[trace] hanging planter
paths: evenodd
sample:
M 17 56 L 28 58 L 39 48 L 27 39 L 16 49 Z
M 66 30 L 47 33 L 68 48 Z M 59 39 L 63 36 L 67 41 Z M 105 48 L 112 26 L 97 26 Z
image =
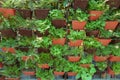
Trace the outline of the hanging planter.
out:
M 49 9 L 38 9 L 34 10 L 34 11 L 36 19 L 43 19 L 47 18 L 47 17 L 49 13 Z
M 38 31 L 36 31 L 33 33 L 39 37 L 45 36 L 49 35 L 48 29 L 47 31 L 43 32 L 45 33 L 41 33 Z
M 38 53 L 43 53 L 41 52 L 48 53 L 51 51 L 49 49 L 45 48 L 39 48 L 37 49 Z
M 14 16 L 15 14 L 15 10 L 13 9 L 4 8 L 0 8 L 0 14 L 1 12 L 3 16 L 7 18 L 11 16 Z
M 29 29 L 20 29 L 18 30 L 20 35 L 23 36 L 31 37 L 33 35 L 33 31 Z
M 65 20 L 54 19 L 56 20 L 52 20 L 52 24 L 57 28 L 61 28 L 66 26 L 67 24 Z
M 54 71 L 54 75 L 57 76 L 63 76 L 65 72 L 60 72 Z
M 88 4 L 88 0 L 74 0 L 73 5 L 74 10 L 75 9 L 79 8 L 83 10 L 85 10 L 87 8 Z
M 5 78 L 5 80 L 20 80 L 20 78 Z
M 52 41 L 53 46 L 54 45 L 59 44 L 60 45 L 64 45 L 66 40 L 66 38 L 61 38 L 55 39 L 55 37 Z
M 28 19 L 26 18 L 31 19 L 32 17 L 32 11 L 29 9 L 18 9 L 17 11 L 24 19 Z
M 109 57 L 110 56 L 98 56 L 94 55 L 94 61 L 99 62 L 107 61 Z
M 81 57 L 79 56 L 68 56 L 68 60 L 71 62 L 78 62 L 79 61 Z
M 22 72 L 24 75 L 33 76 L 35 75 L 35 71 L 22 71 Z
M 99 30 L 95 30 L 91 31 L 86 30 L 86 34 L 87 36 L 91 36 L 98 37 L 100 32 Z
M 3 64 L 4 63 L 0 62 L 0 69 L 3 68 Z
M 32 56 L 22 56 L 22 60 L 25 61 L 30 60 L 28 59 L 32 59 L 33 61 L 34 57 Z
M 105 30 L 113 30 L 117 27 L 118 23 L 118 21 L 107 21 L 105 26 Z
M 3 29 L 5 30 L 0 30 L 1 33 L 3 37 L 10 37 L 15 38 L 17 35 L 17 33 L 11 29 Z
M 92 20 L 96 20 L 100 18 L 99 17 L 103 14 L 103 11 L 91 11 L 89 12 L 90 16 L 89 18 L 92 22 Z
M 67 72 L 67 75 L 70 76 L 76 76 L 78 74 L 75 72 Z
M 45 69 L 49 69 L 51 67 L 47 64 L 37 64 L 39 68 Z
M 82 45 L 83 44 L 83 40 L 74 40 L 76 41 L 71 41 L 67 44 L 72 47 L 77 47 Z
M 116 56 L 110 55 L 109 61 L 114 62 L 119 62 L 120 60 L 120 56 Z
M 3 47 L 2 50 L 4 52 L 9 52 L 15 54 L 15 48 L 9 48 Z
M 84 30 L 84 28 L 87 22 L 85 21 L 81 22 L 76 20 L 73 20 L 72 23 L 72 28 L 75 30 Z
M 120 0 L 108 0 L 107 3 L 110 7 L 111 8 L 119 8 L 120 6 Z
M 90 68 L 90 65 L 92 64 L 81 64 L 79 65 L 85 68 Z
M 37 80 L 41 80 L 41 78 L 37 78 Z
M 102 45 L 106 46 L 110 43 L 112 39 L 98 39 L 98 40 Z
M 109 66 L 107 70 L 107 71 L 109 75 L 114 76 L 115 74 L 115 73 Z
M 0 75 L 0 80 L 5 80 L 5 77 Z

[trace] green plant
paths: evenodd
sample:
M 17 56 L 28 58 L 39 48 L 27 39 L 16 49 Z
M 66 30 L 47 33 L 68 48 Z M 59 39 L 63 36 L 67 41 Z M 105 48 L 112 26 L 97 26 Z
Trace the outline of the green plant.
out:
M 51 27 L 49 30 L 50 35 L 55 38 L 64 38 L 67 32 L 61 28 L 62 29 L 56 29 L 55 27 Z
M 114 44 L 116 45 L 111 45 L 111 47 L 112 55 L 116 56 L 120 56 L 120 48 L 119 50 L 120 45 L 118 44 Z
M 41 79 L 44 80 L 54 80 L 53 70 L 52 69 L 48 70 L 43 70 L 39 68 L 37 68 L 36 71 L 36 77 Z
M 21 68 L 17 67 L 19 66 L 13 65 L 11 66 L 4 66 L 4 69 L 0 71 L 2 74 L 3 75 L 9 78 L 19 78 L 21 73 Z
M 50 52 L 53 56 L 57 56 L 58 57 L 64 55 L 64 54 L 68 48 L 68 46 L 67 45 L 61 46 L 63 45 L 54 45 L 50 48 Z
M 79 62 L 81 64 L 87 64 L 92 63 L 93 56 L 92 55 L 88 55 L 84 57 L 83 55 L 81 59 Z
M 47 37 L 39 37 L 41 38 L 37 37 L 36 39 L 32 41 L 32 44 L 33 46 L 38 48 L 39 47 L 45 48 L 49 48 L 49 47 L 52 43 L 51 38 Z
M 110 8 L 108 7 L 110 6 L 106 5 L 106 1 L 108 0 L 98 0 L 100 1 L 96 0 L 89 0 L 89 4 L 88 2 L 89 6 L 89 10 L 108 10 Z
M 9 0 L 5 1 L 7 0 L 4 0 L 0 1 L 0 2 L 2 5 L 2 7 L 7 8 L 15 8 L 14 2 L 16 1 L 14 0 Z
M 87 21 L 89 16 L 89 15 L 80 9 L 77 9 L 75 12 L 74 9 L 69 9 L 70 12 L 69 15 L 70 13 L 69 17 L 70 21 L 73 20 L 83 21 Z
M 113 34 L 113 36 L 119 38 L 120 36 L 120 31 L 118 30 L 119 31 L 114 31 Z
M 116 75 L 120 73 L 120 66 L 119 68 L 120 64 L 119 62 L 116 62 L 111 65 L 113 66 L 111 66 Z
M 100 33 L 100 37 L 105 38 L 111 38 L 113 35 L 113 31 L 111 30 L 107 31 L 109 30 L 101 30 Z
M 42 33 L 43 33 L 51 27 L 51 22 L 47 19 L 43 20 L 35 20 L 34 22 L 36 29 Z
M 86 38 L 86 34 L 84 30 L 78 31 L 70 30 L 70 34 L 66 37 L 70 40 L 77 40 L 82 39 L 82 40 Z
M 51 10 L 49 15 L 52 20 L 55 19 L 64 19 L 65 14 L 64 16 L 64 9 L 63 11 L 61 10 L 54 9 L 52 10 Z
M 96 65 L 100 71 L 105 71 L 105 70 L 107 67 L 107 62 L 97 62 Z

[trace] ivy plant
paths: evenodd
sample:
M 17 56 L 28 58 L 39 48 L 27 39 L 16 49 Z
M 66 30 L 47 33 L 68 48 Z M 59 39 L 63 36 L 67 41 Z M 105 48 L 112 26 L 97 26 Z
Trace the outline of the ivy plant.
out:
M 107 67 L 107 62 L 96 62 L 96 65 L 100 71 L 105 71 L 105 70 Z

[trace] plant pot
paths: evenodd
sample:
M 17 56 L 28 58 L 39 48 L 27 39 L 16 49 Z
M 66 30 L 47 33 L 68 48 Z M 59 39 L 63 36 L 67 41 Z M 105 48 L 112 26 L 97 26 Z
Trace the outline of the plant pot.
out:
M 37 78 L 37 80 L 41 80 L 41 78 Z
M 90 36 L 98 37 L 100 32 L 99 30 L 95 30 L 91 31 L 86 30 L 86 35 L 92 37 Z
M 4 8 L 0 8 L 0 14 L 1 12 L 3 16 L 7 18 L 11 16 L 14 16 L 15 14 L 15 10 L 13 9 Z
M 43 32 L 45 33 L 41 33 L 38 31 L 36 31 L 33 33 L 39 37 L 45 36 L 49 35 L 48 29 L 47 31 Z
M 33 61 L 34 57 L 32 56 L 22 56 L 22 60 L 25 61 L 30 60 L 28 59 L 32 59 Z
M 112 44 L 120 43 L 120 39 L 115 39 L 111 41 L 111 45 Z
M 55 45 L 64 45 L 66 41 L 66 38 L 61 38 L 55 39 L 55 37 L 52 41 L 52 44 Z
M 110 43 L 112 39 L 98 39 L 98 40 L 102 45 L 106 46 Z
M 54 71 L 54 75 L 57 76 L 63 76 L 65 72 L 60 72 Z
M 0 62 L 0 69 L 3 68 L 3 64 L 4 63 Z M 1 79 L 0 78 L 0 80 L 1 80 Z
M 27 47 L 16 47 L 16 49 L 24 52 L 28 52 L 29 50 L 29 48 Z
M 59 20 L 55 19 L 57 20 L 52 20 L 52 25 L 53 25 L 57 28 L 61 28 L 66 26 L 67 24 L 65 20 L 61 20 L 57 19 Z
M 120 56 L 116 56 L 110 55 L 109 61 L 112 62 L 120 62 Z
M 0 30 L 1 33 L 3 37 L 7 37 L 10 38 L 8 37 L 15 38 L 17 35 L 18 34 L 11 29 L 3 29 L 5 30 Z
M 87 22 L 85 21 L 81 22 L 76 20 L 73 20 L 72 23 L 72 28 L 75 30 L 84 30 L 84 28 Z
M 48 69 L 51 67 L 47 64 L 37 64 L 39 68 Z
M 35 71 L 22 71 L 23 74 L 29 76 L 34 76 L 35 75 Z
M 37 19 L 43 19 L 47 18 L 47 17 L 49 13 L 49 9 L 38 9 L 34 11 L 35 13 L 36 20 Z
M 81 57 L 79 56 L 68 56 L 68 60 L 71 62 L 78 62 L 79 61 Z
M 51 51 L 49 49 L 45 48 L 38 48 L 38 53 L 43 53 L 41 52 L 48 53 Z
M 85 10 L 87 8 L 88 4 L 88 0 L 74 0 L 73 5 L 74 10 L 75 9 L 79 8 L 83 10 Z
M 107 3 L 110 7 L 111 8 L 119 8 L 120 6 L 120 0 L 108 0 Z
M 15 48 L 11 48 L 3 47 L 2 50 L 4 52 L 9 52 L 13 54 L 15 54 Z
M 29 9 L 18 9 L 17 11 L 24 19 L 28 19 L 26 18 L 31 19 L 32 17 L 32 11 Z
M 96 52 L 96 48 L 90 48 L 86 49 L 86 47 L 84 51 L 90 54 L 94 54 Z
M 81 64 L 79 65 L 85 68 L 90 68 L 90 65 L 92 64 Z
M 94 55 L 94 61 L 99 62 L 107 61 L 109 57 L 110 56 L 98 56 Z
M 75 72 L 67 72 L 67 75 L 70 76 L 76 76 L 78 74 Z
M 19 29 L 19 34 L 23 36 L 31 37 L 33 35 L 33 31 L 28 29 Z
M 109 66 L 107 70 L 107 71 L 109 75 L 114 76 L 115 74 L 115 73 Z
M 20 80 L 20 78 L 5 78 L 5 80 Z
M 77 40 L 73 41 L 71 41 L 67 44 L 72 47 L 77 47 L 83 45 L 83 40 Z
M 5 80 L 5 77 L 4 76 L 0 76 L 0 80 Z
M 107 21 L 105 26 L 105 30 L 113 30 L 117 27 L 118 23 L 118 21 Z
M 99 17 L 103 14 L 103 11 L 91 11 L 89 12 L 90 16 L 89 18 L 92 22 L 92 20 L 96 20 L 100 18 Z

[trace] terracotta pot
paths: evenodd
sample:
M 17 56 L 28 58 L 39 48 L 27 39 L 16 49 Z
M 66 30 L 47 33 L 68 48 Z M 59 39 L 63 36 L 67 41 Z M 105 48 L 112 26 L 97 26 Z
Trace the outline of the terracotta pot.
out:
M 118 23 L 118 21 L 107 21 L 105 27 L 106 30 L 113 30 L 117 27 Z
M 19 29 L 19 34 L 23 36 L 31 37 L 33 35 L 33 31 L 28 29 Z
M 100 32 L 99 30 L 95 30 L 91 31 L 86 30 L 86 34 L 87 36 L 91 36 L 98 37 Z
M 39 68 L 47 69 L 51 67 L 47 64 L 37 64 Z
M 20 80 L 20 78 L 5 78 L 5 80 Z
M 83 10 L 87 9 L 88 4 L 88 0 L 74 0 L 73 5 L 74 10 L 75 9 L 79 8 Z
M 52 20 L 52 24 L 57 28 L 61 28 L 66 26 L 67 24 L 65 20 Z
M 110 55 L 109 61 L 114 62 L 120 62 L 120 56 L 116 56 Z
M 35 75 L 35 71 L 23 71 L 21 72 L 25 75 L 34 76 Z
M 28 52 L 29 50 L 29 48 L 27 47 L 16 47 L 16 49 L 24 52 Z
M 3 37 L 10 37 L 15 38 L 17 35 L 18 34 L 11 29 L 6 29 L 4 30 L 0 30 L 1 33 Z
M 3 16 L 7 18 L 11 16 L 14 16 L 15 14 L 15 10 L 13 9 L 4 8 L 0 8 L 0 14 L 1 12 Z
M 28 59 L 32 59 L 33 61 L 34 57 L 32 56 L 22 56 L 22 60 L 25 61 L 30 60 Z
M 112 39 L 98 39 L 98 40 L 102 45 L 106 46 L 110 43 Z
M 9 53 L 15 54 L 15 48 L 10 48 L 4 47 L 3 46 L 2 51 L 7 52 L 11 52 Z
M 77 47 L 83 45 L 83 40 L 77 40 L 73 41 L 71 41 L 67 44 L 72 47 Z
M 90 54 L 94 54 L 96 52 L 96 48 L 90 48 L 86 49 L 86 47 L 84 51 Z
M 4 63 L 0 62 L 0 69 L 3 68 L 3 64 Z
M 41 33 L 38 31 L 36 31 L 33 33 L 39 37 L 45 36 L 49 35 L 49 32 L 47 31 L 43 32 L 45 33 Z
M 26 18 L 31 19 L 32 17 L 32 11 L 28 9 L 18 9 L 17 11 L 24 19 L 28 19 Z
M 75 72 L 67 72 L 68 76 L 76 76 L 78 74 Z
M 41 78 L 37 78 L 37 80 L 41 80 Z
M 5 80 L 5 77 L 4 76 L 0 76 L 0 80 Z
M 54 75 L 57 76 L 63 76 L 65 72 L 60 72 L 54 71 Z
M 71 62 L 78 62 L 79 61 L 81 57 L 79 56 L 68 56 L 68 60 Z
M 90 68 L 90 65 L 92 64 L 81 64 L 79 65 L 85 68 Z
M 57 38 L 59 39 L 54 38 L 52 41 L 52 44 L 55 45 L 64 45 L 66 41 L 66 38 Z
M 38 9 L 34 11 L 35 13 L 36 20 L 37 19 L 43 19 L 47 18 L 47 17 L 49 13 L 49 9 Z
M 91 20 L 95 20 L 99 19 L 99 18 L 103 13 L 103 11 L 91 11 L 89 13 L 90 15 L 89 19 Z
M 99 62 L 107 61 L 109 57 L 110 56 L 98 56 L 94 55 L 94 61 Z
M 73 20 L 72 23 L 72 28 L 75 30 L 84 30 L 84 28 L 87 22 L 85 21 L 81 22 L 76 20 Z
M 43 53 L 41 52 L 48 53 L 51 51 L 49 49 L 45 48 L 38 48 L 38 53 Z
M 110 7 L 111 8 L 119 8 L 120 6 L 120 0 L 108 0 L 107 3 Z
M 109 66 L 107 71 L 109 75 L 114 76 L 115 76 L 115 73 Z

